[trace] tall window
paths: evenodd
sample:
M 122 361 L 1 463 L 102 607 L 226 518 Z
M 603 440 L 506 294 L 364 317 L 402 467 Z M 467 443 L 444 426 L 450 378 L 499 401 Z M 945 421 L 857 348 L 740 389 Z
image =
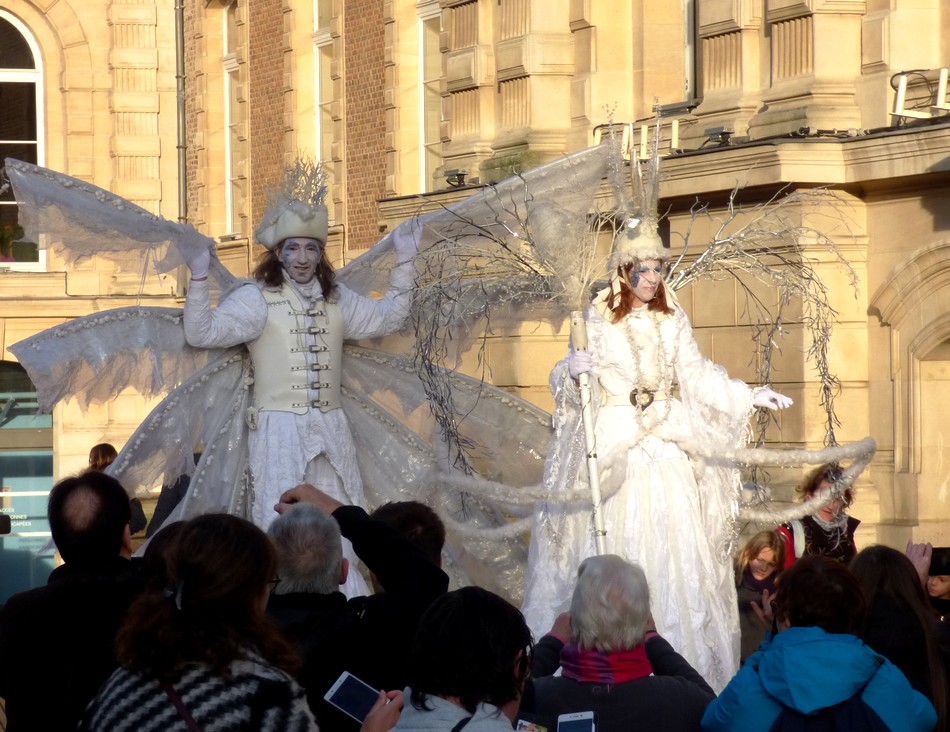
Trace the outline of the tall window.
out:
M 697 0 L 683 0 L 683 12 L 685 24 L 684 67 L 686 72 L 684 101 L 697 101 L 702 98 L 703 90 L 701 45 L 702 41 L 699 35 L 699 25 Z
M 0 9 L 0 161 L 10 157 L 34 163 L 42 163 L 41 129 L 42 107 L 42 79 L 38 46 L 27 28 L 16 18 Z M 35 243 L 17 241 L 24 235 L 17 223 L 17 207 L 11 191 L 7 191 L 0 198 L 0 266 L 24 270 L 45 269 L 45 252 L 39 251 Z
M 419 2 L 417 8 L 419 16 L 419 30 L 420 110 L 419 140 L 420 154 L 420 186 L 423 191 L 433 190 L 435 172 L 442 163 L 442 146 L 441 137 L 442 103 L 441 87 L 442 71 L 442 57 L 440 44 L 441 24 L 441 11 L 438 1 Z
M 331 30 L 332 10 L 332 0 L 314 0 L 314 27 L 313 40 L 314 62 L 314 76 L 316 84 L 316 109 L 315 120 L 316 158 L 323 163 L 328 173 L 328 182 L 332 182 L 334 173 L 333 156 L 334 126 L 333 113 L 334 91 L 334 81 L 332 77 L 333 43 Z M 325 202 L 328 207 L 331 221 L 333 220 L 332 196 L 328 196 Z
M 11 533 L 0 540 L 0 605 L 14 593 L 44 584 L 52 565 L 52 550 L 42 551 L 50 536 L 46 513 L 49 491 L 53 482 L 52 415 L 37 415 L 37 391 L 21 365 L 0 360 L 0 511 L 11 518 Z
M 248 120 L 244 55 L 244 22 L 241 4 L 244 0 L 235 0 L 228 7 L 225 14 L 224 41 L 225 116 L 227 128 L 225 163 L 228 183 L 226 194 L 227 217 L 230 234 L 246 237 L 249 229 L 247 223 L 248 216 L 247 205 L 248 177 L 247 173 L 248 155 Z

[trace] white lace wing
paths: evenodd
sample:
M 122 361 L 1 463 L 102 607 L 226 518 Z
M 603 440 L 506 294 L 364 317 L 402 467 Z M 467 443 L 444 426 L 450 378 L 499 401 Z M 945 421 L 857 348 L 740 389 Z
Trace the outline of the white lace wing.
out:
M 213 351 L 209 363 L 169 393 L 142 422 L 108 470 L 132 494 L 173 482 L 182 474 L 192 475 L 187 494 L 167 521 L 171 522 L 209 512 L 224 512 L 246 516 L 247 430 L 245 420 L 249 399 L 249 361 L 244 347 Z M 202 454 L 196 467 L 192 455 L 199 450 Z
M 523 531 L 508 536 L 506 531 L 515 516 L 529 513 L 534 500 L 522 501 L 517 487 L 498 488 L 503 486 L 534 486 L 540 483 L 550 430 L 549 415 L 519 398 L 479 380 L 459 374 L 448 375 L 463 417 L 460 421 L 461 435 L 477 446 L 472 452 L 473 474 L 465 476 L 465 487 L 460 489 L 448 477 L 458 473 L 447 466 L 446 451 L 412 358 L 350 345 L 344 348 L 343 404 L 354 435 L 367 501 L 371 506 L 394 500 L 420 500 L 432 506 L 449 525 L 448 560 L 459 585 L 475 582 L 511 598 L 521 598 L 526 550 Z
M 35 243 L 42 249 L 50 248 L 64 258 L 70 267 L 93 256 L 107 257 L 123 271 L 141 272 L 143 278 L 169 272 L 210 246 L 213 240 L 195 235 L 193 228 L 156 215 L 117 195 L 82 180 L 23 161 L 7 158 L 4 170 L 18 203 L 19 222 L 24 230 L 24 238 Z M 210 274 L 219 289 L 227 289 L 235 278 L 214 259 Z
M 86 315 L 50 328 L 10 346 L 10 350 L 17 358 L 37 388 L 40 410 L 48 413 L 61 400 L 75 397 L 81 407 L 110 400 L 125 388 L 134 388 L 147 397 L 165 392 L 187 378 L 208 361 L 208 350 L 189 347 L 184 340 L 181 309 L 133 306 Z

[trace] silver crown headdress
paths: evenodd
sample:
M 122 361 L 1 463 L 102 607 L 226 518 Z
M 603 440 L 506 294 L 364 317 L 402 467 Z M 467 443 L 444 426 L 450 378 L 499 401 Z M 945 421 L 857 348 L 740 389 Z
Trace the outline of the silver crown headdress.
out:
M 669 260 L 671 256 L 670 248 L 664 244 L 658 233 L 659 171 L 659 145 L 660 123 L 658 116 L 652 141 L 649 147 L 649 156 L 643 163 L 635 156 L 631 168 L 631 190 L 628 195 L 624 183 L 624 170 L 622 165 L 615 165 L 608 173 L 624 221 L 614 239 L 608 266 L 608 273 L 614 273 L 617 267 L 650 259 Z
M 321 164 L 302 158 L 298 158 L 285 169 L 280 186 L 269 193 L 269 204 L 255 234 L 256 240 L 269 249 L 273 249 L 288 237 L 312 238 L 326 244 L 328 236 L 328 212 L 324 202 L 327 191 L 325 169 Z

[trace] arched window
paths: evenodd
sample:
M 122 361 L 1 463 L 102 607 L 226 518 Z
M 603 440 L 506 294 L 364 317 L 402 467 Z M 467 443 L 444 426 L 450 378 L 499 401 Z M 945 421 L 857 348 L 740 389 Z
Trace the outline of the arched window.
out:
M 53 482 L 52 415 L 37 415 L 37 391 L 22 366 L 14 362 L 0 361 L 0 511 L 11 518 L 11 533 L 0 536 L 0 605 L 16 592 L 43 585 L 52 567 L 52 551 L 41 552 L 50 536 L 46 513 L 48 494 Z
M 43 164 L 41 139 L 42 129 L 42 72 L 39 48 L 32 35 L 20 20 L 0 8 L 0 161 L 10 157 L 34 163 Z M 12 192 L 8 191 L 0 197 L 0 266 L 24 270 L 45 269 L 45 254 L 33 243 L 19 241 L 23 232 L 18 228 L 16 207 Z

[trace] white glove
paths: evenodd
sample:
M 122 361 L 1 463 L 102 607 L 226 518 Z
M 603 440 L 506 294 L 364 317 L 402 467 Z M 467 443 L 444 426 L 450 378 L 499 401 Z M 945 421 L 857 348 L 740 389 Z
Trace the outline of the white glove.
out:
M 198 253 L 194 258 L 190 259 L 187 263 L 191 273 L 191 280 L 202 280 L 207 278 L 211 259 L 210 251 L 206 249 Z
M 399 225 L 392 233 L 393 244 L 396 254 L 396 262 L 399 264 L 412 260 L 418 250 L 418 243 L 422 233 L 422 225 L 416 218 L 412 218 Z
M 792 399 L 773 390 L 767 387 L 762 387 L 754 391 L 752 404 L 756 407 L 767 408 L 771 410 L 785 409 L 793 404 Z
M 192 226 L 184 225 L 178 243 L 182 254 L 191 272 L 191 278 L 197 280 L 205 279 L 208 275 L 211 257 L 210 250 L 214 240 L 198 231 Z
M 579 351 L 571 350 L 568 355 L 568 367 L 570 375 L 576 381 L 581 373 L 587 373 L 592 370 L 593 362 L 592 357 L 589 351 L 583 350 Z

